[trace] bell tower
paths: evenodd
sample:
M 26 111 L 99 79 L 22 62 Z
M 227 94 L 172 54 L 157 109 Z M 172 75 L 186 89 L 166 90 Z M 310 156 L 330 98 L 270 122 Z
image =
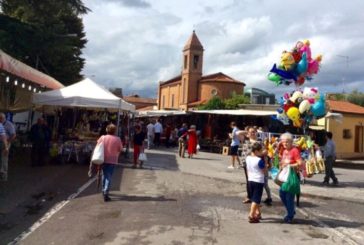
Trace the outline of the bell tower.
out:
M 198 81 L 202 78 L 203 58 L 203 53 L 204 49 L 194 30 L 192 34 L 186 43 L 183 49 L 183 65 L 182 70 L 181 93 L 182 95 L 180 101 L 181 108 L 188 111 L 188 104 L 199 100 Z

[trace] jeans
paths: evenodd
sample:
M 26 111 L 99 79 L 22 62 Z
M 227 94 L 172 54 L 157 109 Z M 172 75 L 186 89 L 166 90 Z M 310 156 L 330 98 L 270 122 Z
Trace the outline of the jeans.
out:
M 112 176 L 115 166 L 116 165 L 112 164 L 104 163 L 102 169 L 103 170 L 102 183 L 103 188 L 102 189 L 103 194 L 107 195 L 109 192 L 111 181 Z
M 280 188 L 279 193 L 280 197 L 287 211 L 287 215 L 286 215 L 285 219 L 290 220 L 292 220 L 295 214 L 295 202 L 294 204 L 295 195 L 288 192 L 282 191 Z
M 326 157 L 324 162 L 325 164 L 325 176 L 324 180 L 325 182 L 329 182 L 330 177 L 335 182 L 337 182 L 337 179 L 333 170 L 334 158 L 330 156 L 331 157 Z

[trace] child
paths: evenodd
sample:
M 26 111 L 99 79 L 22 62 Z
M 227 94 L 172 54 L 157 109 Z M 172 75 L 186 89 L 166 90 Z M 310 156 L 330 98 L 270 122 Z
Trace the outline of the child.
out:
M 261 214 L 260 205 L 263 191 L 264 183 L 265 183 L 264 178 L 265 162 L 261 157 L 263 153 L 262 145 L 259 143 L 254 143 L 252 146 L 252 150 L 251 155 L 246 158 L 246 162 L 248 175 L 248 179 L 251 195 L 251 200 L 252 202 L 249 217 L 249 223 L 259 223 L 261 218 Z

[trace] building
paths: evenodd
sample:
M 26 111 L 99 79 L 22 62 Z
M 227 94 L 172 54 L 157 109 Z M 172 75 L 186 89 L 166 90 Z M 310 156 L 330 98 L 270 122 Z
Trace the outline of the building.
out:
M 245 84 L 230 77 L 221 72 L 208 75 L 203 75 L 203 55 L 204 49 L 194 30 L 191 36 L 183 48 L 183 67 L 180 75 L 165 81 L 159 83 L 158 96 L 158 109 L 184 110 L 187 111 L 197 106 L 205 103 L 214 96 L 218 96 L 222 99 L 229 98 L 234 91 L 237 94 L 243 94 Z
M 327 100 L 328 109 L 329 111 L 328 115 L 324 118 L 318 120 L 318 124 L 322 126 L 325 130 L 333 133 L 333 139 L 336 143 L 337 149 L 337 158 L 355 158 L 364 156 L 364 107 L 344 101 Z M 343 116 L 339 117 L 335 114 L 339 113 Z
M 123 98 L 125 101 L 136 106 L 136 110 L 145 110 L 143 109 L 153 110 L 153 108 L 157 106 L 157 99 L 152 98 L 148 98 L 140 97 L 139 95 L 135 94 L 136 95 L 124 96 Z
M 256 88 L 250 88 L 245 90 L 244 94 L 250 97 L 250 103 L 253 104 L 267 104 L 274 105 L 275 103 L 275 95 L 273 94 L 271 94 L 263 90 Z

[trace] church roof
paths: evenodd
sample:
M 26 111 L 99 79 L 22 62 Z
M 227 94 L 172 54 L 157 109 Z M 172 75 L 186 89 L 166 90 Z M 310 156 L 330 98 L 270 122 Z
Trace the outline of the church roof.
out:
M 188 49 L 202 49 L 203 51 L 203 47 L 196 34 L 195 35 L 195 31 L 194 30 L 191 36 L 187 42 L 186 43 L 183 50 L 184 51 Z
M 239 83 L 245 85 L 245 83 L 239 81 L 221 72 L 220 72 L 212 74 L 203 76 L 202 77 L 200 80 L 200 82 L 222 82 Z
M 160 82 L 160 85 L 164 85 L 169 84 L 175 82 L 181 82 L 182 76 L 183 75 L 178 75 L 166 81 Z
M 245 85 L 245 83 L 239 81 L 221 72 L 220 72 L 212 74 L 203 76 L 202 76 L 199 82 L 220 82 L 237 83 Z M 173 83 L 180 83 L 182 78 L 181 74 L 159 84 L 162 85 L 162 86 Z

